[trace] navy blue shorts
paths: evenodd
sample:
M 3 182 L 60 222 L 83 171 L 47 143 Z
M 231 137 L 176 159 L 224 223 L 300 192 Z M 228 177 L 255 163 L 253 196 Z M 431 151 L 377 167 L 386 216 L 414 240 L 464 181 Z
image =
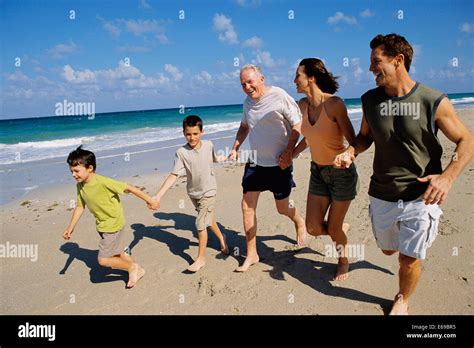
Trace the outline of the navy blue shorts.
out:
M 242 181 L 243 192 L 244 194 L 249 191 L 258 191 L 262 192 L 268 190 L 272 192 L 276 200 L 281 200 L 289 197 L 292 188 L 297 186 L 293 180 L 292 175 L 293 167 L 291 166 L 284 170 L 282 170 L 279 166 L 267 167 L 260 166 L 253 164 L 247 163 L 245 169 Z

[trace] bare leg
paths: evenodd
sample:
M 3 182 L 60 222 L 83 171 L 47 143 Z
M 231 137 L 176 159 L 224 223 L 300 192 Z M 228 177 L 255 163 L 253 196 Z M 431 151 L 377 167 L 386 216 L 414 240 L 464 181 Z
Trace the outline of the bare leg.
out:
M 324 219 L 331 203 L 331 198 L 328 196 L 321 196 L 315 195 L 308 193 L 307 201 L 306 214 L 306 224 L 307 232 L 311 235 L 315 236 L 326 235 L 328 234 L 327 227 L 327 223 Z
M 127 284 L 127 288 L 132 288 L 136 283 L 140 279 L 145 275 L 145 271 L 139 264 L 135 263 L 131 257 L 122 252 L 121 254 L 107 258 L 98 257 L 98 261 L 101 266 L 124 270 L 129 273 L 129 281 Z
M 349 224 L 343 224 L 344 219 L 349 208 L 351 201 L 339 201 L 333 200 L 329 211 L 328 220 L 328 232 L 335 243 L 339 254 L 338 264 L 336 274 L 334 280 L 341 281 L 348 279 L 349 263 L 347 256 L 347 233 L 349 228 Z
M 260 192 L 256 191 L 249 191 L 243 195 L 242 204 L 243 220 L 244 228 L 246 235 L 247 252 L 247 256 L 243 264 L 235 269 L 236 272 L 244 272 L 248 270 L 248 268 L 254 264 L 259 262 L 259 257 L 257 253 L 256 242 L 257 221 L 256 214 L 256 209 Z
M 297 246 L 305 246 L 306 229 L 305 222 L 295 207 L 291 204 L 288 197 L 280 200 L 275 200 L 276 207 L 279 213 L 288 217 L 293 221 L 296 230 L 296 234 Z
M 408 315 L 408 299 L 413 293 L 416 287 L 421 275 L 421 260 L 401 254 L 399 254 L 399 261 L 400 265 L 399 274 L 399 293 L 395 297 L 394 303 L 391 312 L 388 314 L 393 315 Z
M 191 272 L 196 272 L 205 265 L 205 253 L 206 251 L 208 238 L 207 229 L 203 229 L 205 230 L 199 230 L 198 233 L 199 246 L 198 249 L 198 256 L 193 264 L 188 267 L 187 270 Z
M 229 251 L 225 238 L 217 224 L 215 218 L 213 218 L 212 223 L 211 227 L 210 225 L 211 230 L 216 236 L 218 239 L 220 243 L 221 252 L 227 255 L 229 254 Z

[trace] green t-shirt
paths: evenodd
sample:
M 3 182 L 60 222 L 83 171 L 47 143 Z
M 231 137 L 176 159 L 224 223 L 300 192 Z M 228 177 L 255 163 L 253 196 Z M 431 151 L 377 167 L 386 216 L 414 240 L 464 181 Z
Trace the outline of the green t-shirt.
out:
M 387 201 L 395 202 L 399 200 L 407 201 L 414 200 L 424 193 L 429 184 L 417 182 L 417 178 L 433 174 L 440 174 L 442 170 L 441 162 L 442 148 L 437 137 L 437 127 L 435 121 L 435 114 L 440 102 L 446 95 L 436 90 L 419 83 L 416 83 L 412 90 L 404 96 L 398 97 L 391 97 L 386 94 L 383 87 L 370 90 L 361 97 L 364 116 L 369 126 L 375 145 L 375 152 L 373 166 L 373 172 L 369 188 L 369 195 Z
M 82 207 L 87 205 L 90 211 L 96 217 L 96 227 L 98 232 L 116 232 L 122 229 L 125 223 L 125 218 L 119 195 L 124 193 L 127 183 L 114 180 L 110 178 L 95 174 L 94 178 L 88 183 L 83 182 L 77 184 L 77 205 Z

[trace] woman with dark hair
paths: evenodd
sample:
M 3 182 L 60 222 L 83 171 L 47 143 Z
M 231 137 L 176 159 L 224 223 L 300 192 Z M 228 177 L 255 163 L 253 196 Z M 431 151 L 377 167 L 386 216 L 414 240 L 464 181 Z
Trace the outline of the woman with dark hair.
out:
M 333 166 L 334 158 L 346 149 L 345 138 L 350 145 L 356 137 L 344 103 L 342 99 L 333 95 L 338 90 L 338 84 L 335 77 L 326 69 L 323 62 L 316 58 L 306 58 L 301 61 L 297 69 L 294 81 L 298 92 L 307 95 L 298 102 L 303 116 L 302 127 L 304 138 L 294 149 L 293 156 L 295 157 L 309 146 L 311 154 L 311 173 L 306 212 L 306 225 L 308 233 L 314 236 L 329 235 L 336 244 L 338 263 L 336 274 L 334 280 L 344 280 L 348 278 L 349 266 L 347 251 L 347 232 L 350 224 L 343 223 L 351 202 L 355 197 L 357 192 L 358 176 L 354 163 L 348 168 L 340 169 Z M 325 217 L 328 212 L 328 218 L 325 222 Z

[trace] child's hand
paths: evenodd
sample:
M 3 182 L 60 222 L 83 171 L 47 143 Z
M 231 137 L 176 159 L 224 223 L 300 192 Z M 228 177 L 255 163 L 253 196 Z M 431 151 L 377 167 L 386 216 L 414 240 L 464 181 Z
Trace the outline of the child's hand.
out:
M 67 228 L 66 229 L 63 234 L 63 237 L 65 240 L 69 240 L 71 236 L 72 232 L 73 234 L 73 229 Z
M 147 203 L 148 208 L 152 210 L 158 210 L 160 207 L 160 201 L 155 197 L 153 197 L 151 201 Z

